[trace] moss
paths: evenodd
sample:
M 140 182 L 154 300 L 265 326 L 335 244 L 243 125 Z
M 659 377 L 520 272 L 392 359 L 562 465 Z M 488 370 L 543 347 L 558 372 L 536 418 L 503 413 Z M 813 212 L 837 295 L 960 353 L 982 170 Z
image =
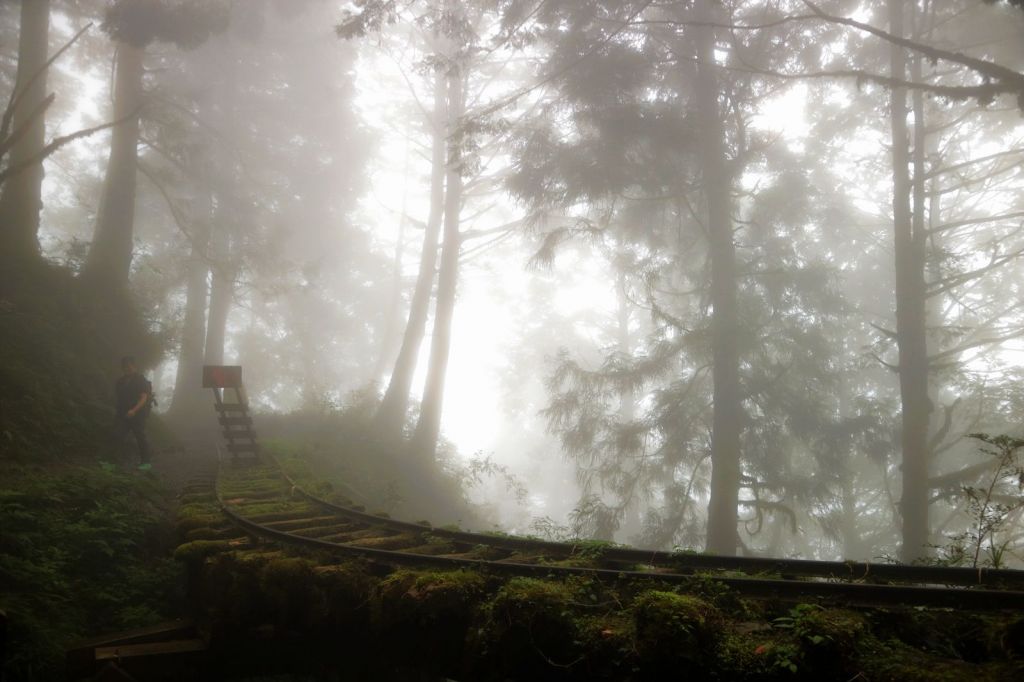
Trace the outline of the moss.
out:
M 185 563 L 198 563 L 204 561 L 207 557 L 230 550 L 231 547 L 227 540 L 195 540 L 181 545 L 174 551 L 174 558 Z
M 429 619 L 439 614 L 456 610 L 465 610 L 477 602 L 484 592 L 487 581 L 478 573 L 470 570 L 423 572 L 402 570 L 394 573 L 382 582 L 379 587 L 380 596 L 385 605 L 394 606 L 400 617 L 410 616 Z
M 197 540 L 215 540 L 223 538 L 223 534 L 220 530 L 207 526 L 205 526 L 186 531 L 184 535 L 185 542 L 189 542 Z
M 961 660 L 930 654 L 909 646 L 902 642 L 892 639 L 883 642 L 872 637 L 867 639 L 861 646 L 860 671 L 865 678 L 882 682 L 960 682 L 964 680 L 975 682 L 1000 682 L 1004 680 L 1017 679 L 1023 671 L 1007 663 L 972 664 Z
M 206 492 L 198 492 L 196 493 L 189 493 L 180 495 L 178 499 L 181 505 L 202 504 L 209 504 L 212 496 Z
M 639 667 L 640 661 L 635 644 L 635 624 L 629 614 L 616 611 L 594 615 L 585 615 L 576 619 L 579 640 L 586 655 L 580 666 L 584 669 L 579 672 L 586 679 L 602 678 L 607 679 L 626 679 L 632 677 L 633 671 Z
M 994 640 L 998 643 L 998 650 L 1010 660 L 1024 662 L 1024 618 L 1016 618 L 1008 622 L 1000 623 L 993 627 L 992 635 Z
M 467 570 L 426 572 L 399 570 L 378 584 L 374 601 L 373 623 L 384 636 L 403 645 L 395 653 L 396 660 L 420 667 L 439 675 L 458 668 L 463 658 L 467 634 L 486 589 L 486 581 L 479 573 Z
M 207 515 L 197 515 L 179 518 L 175 524 L 178 531 L 183 536 L 192 531 L 198 529 L 213 528 L 224 524 L 224 518 L 222 514 L 209 514 Z
M 349 629 L 369 629 L 370 605 L 370 597 L 378 588 L 380 580 L 369 571 L 367 565 L 360 561 L 350 561 L 340 564 L 318 568 L 317 575 L 325 595 L 329 619 L 332 624 Z
M 801 638 L 809 644 L 825 649 L 832 653 L 845 655 L 851 653 L 860 639 L 864 636 L 868 629 L 866 619 L 859 613 L 842 609 L 814 609 L 802 617 Z
M 327 611 L 327 600 L 316 579 L 315 566 L 310 561 L 299 558 L 279 558 L 268 561 L 260 574 L 261 588 L 271 607 L 276 625 L 289 630 L 304 630 L 325 619 Z
M 880 639 L 898 639 L 913 647 L 947 657 L 974 662 L 983 661 L 990 657 L 991 652 L 999 649 L 997 629 L 1002 617 L 972 613 L 960 613 L 945 609 L 923 609 L 880 611 L 873 612 L 871 620 L 874 631 Z
M 695 674 L 710 667 L 711 651 L 722 628 L 722 617 L 714 606 L 699 597 L 664 591 L 650 590 L 640 594 L 633 603 L 633 609 L 637 651 L 644 661 L 643 668 L 647 677 L 658 676 L 669 670 L 682 670 Z
M 412 534 L 400 534 L 391 536 L 360 539 L 357 543 L 360 547 L 388 550 L 397 550 L 409 546 L 410 543 L 418 541 L 418 537 Z
M 716 660 L 714 666 L 718 679 L 734 681 L 747 680 L 764 680 L 779 676 L 788 677 L 792 674 L 789 657 L 794 655 L 794 648 L 788 638 L 766 625 L 762 628 L 735 628 L 723 632 L 719 638 L 715 652 Z
M 249 519 L 258 523 L 265 523 L 280 520 L 286 520 L 303 514 L 312 515 L 316 512 L 315 508 L 307 504 L 287 501 L 276 501 L 274 502 L 264 502 L 242 505 L 238 506 L 237 511 L 244 514 Z
M 607 551 L 618 546 L 615 542 L 596 540 L 578 540 L 573 543 L 573 556 L 587 560 L 600 560 Z
M 575 587 L 567 583 L 532 578 L 516 577 L 505 583 L 485 606 L 482 612 L 482 622 L 476 634 L 474 647 L 494 675 L 516 679 L 543 679 L 552 677 L 552 671 L 574 668 L 583 660 L 578 624 L 574 612 Z

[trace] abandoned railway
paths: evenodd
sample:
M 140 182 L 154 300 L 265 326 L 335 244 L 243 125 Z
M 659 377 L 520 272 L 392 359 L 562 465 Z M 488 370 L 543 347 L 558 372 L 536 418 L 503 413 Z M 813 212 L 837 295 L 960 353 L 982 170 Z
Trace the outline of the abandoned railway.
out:
M 554 577 L 587 576 L 607 581 L 631 580 L 675 584 L 691 582 L 696 574 L 715 581 L 746 597 L 796 601 L 817 601 L 854 606 L 890 606 L 899 605 L 979 611 L 1024 609 L 1024 571 L 1005 569 L 922 566 L 746 557 L 725 557 L 545 540 L 431 527 L 427 522 L 413 523 L 366 512 L 361 506 L 334 503 L 307 492 L 274 463 L 235 466 L 219 477 L 217 487 L 218 502 L 227 520 L 241 536 L 234 541 L 236 550 L 253 549 L 263 552 L 265 541 L 346 558 L 360 558 L 391 565 L 454 569 L 469 568 L 506 576 Z

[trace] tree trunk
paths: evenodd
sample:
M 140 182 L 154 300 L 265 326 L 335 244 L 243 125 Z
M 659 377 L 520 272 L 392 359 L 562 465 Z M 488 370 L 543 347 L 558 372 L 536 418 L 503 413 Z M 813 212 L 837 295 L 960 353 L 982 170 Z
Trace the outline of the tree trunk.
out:
M 13 114 L 11 132 L 16 132 L 28 126 L 25 133 L 11 149 L 7 167 L 23 164 L 42 152 L 45 142 L 45 115 L 36 116 L 29 124 L 32 115 L 46 98 L 47 74 L 43 67 L 47 59 L 49 28 L 49 0 L 22 0 L 16 85 L 19 100 Z M 0 195 L 0 251 L 10 263 L 18 264 L 39 255 L 38 233 L 42 205 L 41 192 L 44 170 L 42 162 L 29 167 L 7 180 Z M 30 87 L 25 87 L 35 77 Z
M 123 292 L 127 290 L 133 250 L 134 215 L 136 192 L 137 147 L 139 136 L 139 116 L 134 116 L 113 127 L 109 159 L 97 215 L 93 241 L 84 268 L 83 276 L 103 291 Z M 125 43 L 118 43 L 115 70 L 114 99 L 114 120 L 125 118 L 138 111 L 143 101 L 143 65 L 144 49 Z
M 200 404 L 202 366 L 204 362 L 207 304 L 209 289 L 208 281 L 210 270 L 206 253 L 209 241 L 209 213 L 207 210 L 193 239 L 188 267 L 185 314 L 182 330 L 177 372 L 171 407 L 171 417 L 186 418 L 192 414 L 194 407 Z
M 452 320 L 455 308 L 460 246 L 460 219 L 463 187 L 461 153 L 456 140 L 452 139 L 449 144 L 444 213 L 444 238 L 438 282 L 437 299 L 429 363 L 419 418 L 411 443 L 411 451 L 423 461 L 433 461 L 440 432 L 445 382 L 450 353 Z M 449 138 L 454 138 L 464 110 L 462 71 L 457 65 L 453 65 L 448 76 L 448 130 Z
M 442 216 L 444 208 L 445 155 L 446 77 L 439 69 L 435 75 L 430 206 L 422 250 L 418 276 L 410 306 L 409 316 L 399 353 L 384 397 L 375 417 L 377 430 L 383 434 L 393 433 L 398 434 L 403 430 L 413 377 L 425 331 L 433 286 Z
M 630 324 L 631 314 L 624 265 L 619 267 L 616 291 L 618 300 L 617 321 L 617 350 L 625 358 L 630 358 L 632 354 L 632 342 L 630 330 Z M 619 421 L 624 424 L 632 422 L 635 418 L 636 410 L 636 398 L 634 393 L 631 391 L 620 396 L 619 411 L 618 410 Z
M 406 209 L 407 199 L 403 198 L 393 261 L 393 279 L 391 295 L 387 310 L 380 342 L 380 354 L 372 372 L 370 380 L 375 385 L 382 379 L 386 369 L 396 358 L 400 337 L 402 311 L 403 275 L 402 261 L 405 249 L 405 235 L 407 220 Z M 408 184 L 408 163 L 404 175 L 404 185 Z
M 218 210 L 218 220 L 214 227 L 217 232 L 215 239 L 219 242 L 213 250 L 214 264 L 206 332 L 205 351 L 205 363 L 212 365 L 223 365 L 227 324 L 233 298 L 234 274 L 229 266 L 231 256 L 230 251 L 230 235 L 226 234 L 226 226 L 222 223 L 226 218 L 224 210 Z
M 909 563 L 926 555 L 928 538 L 928 453 L 927 436 L 930 408 L 928 393 L 928 370 L 925 310 L 924 245 L 923 215 L 912 216 L 910 206 L 912 187 L 908 168 L 910 160 L 907 121 L 906 89 L 892 88 L 890 109 L 892 142 L 896 320 L 902 419 L 902 494 L 900 504 L 902 523 L 901 561 Z M 900 37 L 904 32 L 904 0 L 888 0 L 890 32 Z M 903 48 L 892 46 L 890 52 L 890 76 L 899 80 L 906 80 L 906 57 Z
M 714 53 L 715 41 L 714 28 L 700 25 L 697 30 L 697 67 L 696 90 L 698 124 L 701 132 L 701 156 L 704 194 L 707 206 L 707 223 L 711 272 L 713 392 L 712 465 L 706 548 L 707 552 L 722 555 L 734 555 L 737 547 L 737 511 L 740 474 L 740 434 L 743 422 L 738 365 L 738 323 L 735 251 L 731 213 L 731 187 L 725 161 L 725 136 L 719 108 L 719 89 Z M 703 1 L 702 13 L 706 20 L 712 17 L 710 0 Z

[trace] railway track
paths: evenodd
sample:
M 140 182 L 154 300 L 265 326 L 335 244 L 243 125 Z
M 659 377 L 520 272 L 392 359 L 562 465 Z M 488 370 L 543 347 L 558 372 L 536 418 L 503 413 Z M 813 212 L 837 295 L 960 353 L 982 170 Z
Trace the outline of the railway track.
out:
M 744 597 L 790 601 L 807 601 L 862 606 L 908 606 L 980 611 L 1024 609 L 1024 571 L 797 560 L 714 556 L 544 541 L 537 539 L 435 528 L 423 523 L 411 523 L 365 512 L 363 507 L 339 505 L 310 494 L 272 463 L 225 467 L 216 483 L 219 506 L 236 531 L 235 549 L 264 551 L 267 542 L 342 558 L 360 558 L 389 565 L 458 569 L 470 568 L 496 575 L 546 577 L 586 576 L 605 581 L 640 581 L 658 584 L 685 584 L 698 580 L 713 580 Z

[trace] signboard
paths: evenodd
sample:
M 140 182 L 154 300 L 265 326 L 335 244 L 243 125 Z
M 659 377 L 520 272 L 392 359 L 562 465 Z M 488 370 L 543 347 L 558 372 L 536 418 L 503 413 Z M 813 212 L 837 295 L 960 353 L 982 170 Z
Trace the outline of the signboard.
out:
M 203 367 L 203 388 L 242 388 L 242 366 L 215 366 L 207 365 Z

